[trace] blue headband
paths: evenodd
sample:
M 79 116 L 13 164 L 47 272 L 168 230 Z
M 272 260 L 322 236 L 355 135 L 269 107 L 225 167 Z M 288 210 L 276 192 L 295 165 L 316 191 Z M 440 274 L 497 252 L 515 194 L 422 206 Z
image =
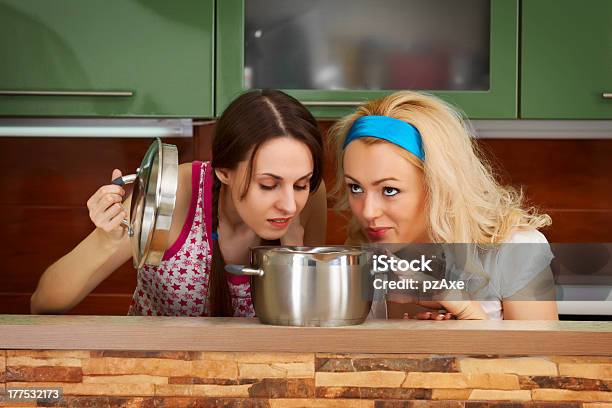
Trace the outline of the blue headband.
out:
M 426 158 L 422 146 L 422 140 L 419 131 L 412 125 L 401 120 L 386 116 L 362 116 L 354 122 L 345 139 L 342 148 L 346 148 L 349 143 L 361 137 L 372 137 L 382 139 L 392 143 L 412 153 L 422 161 Z

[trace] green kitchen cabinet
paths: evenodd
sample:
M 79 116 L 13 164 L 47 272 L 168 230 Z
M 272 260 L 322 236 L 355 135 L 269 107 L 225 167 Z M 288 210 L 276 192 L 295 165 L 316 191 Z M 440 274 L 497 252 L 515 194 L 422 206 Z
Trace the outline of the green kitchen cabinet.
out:
M 432 93 L 460 108 L 471 118 L 517 118 L 518 30 L 518 0 L 336 0 L 217 0 L 216 116 L 220 114 L 235 97 L 249 89 L 272 88 L 281 89 L 299 99 L 319 118 L 335 118 L 350 112 L 359 103 L 404 89 L 413 89 Z
M 0 116 L 127 117 L 210 117 L 214 115 L 214 0 L 183 0 L 176 2 L 164 0 L 0 0 Z
M 522 0 L 521 80 L 520 117 L 530 119 L 612 119 L 612 0 Z

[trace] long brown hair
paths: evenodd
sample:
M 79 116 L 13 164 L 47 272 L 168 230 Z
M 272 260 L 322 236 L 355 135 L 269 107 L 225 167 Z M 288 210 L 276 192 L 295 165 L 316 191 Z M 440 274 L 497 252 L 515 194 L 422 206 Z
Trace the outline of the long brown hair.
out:
M 310 181 L 310 192 L 315 192 L 321 182 L 323 170 L 323 140 L 316 121 L 310 112 L 296 99 L 280 91 L 267 89 L 250 91 L 236 98 L 226 109 L 217 122 L 212 142 L 212 168 L 237 169 L 240 162 L 248 159 L 248 170 L 245 183 L 240 199 L 245 197 L 249 188 L 253 169 L 253 158 L 263 143 L 278 137 L 290 137 L 302 142 L 308 147 L 313 159 L 313 171 Z M 213 263 L 209 285 L 209 303 L 212 316 L 231 316 L 232 314 L 228 288 L 222 267 L 216 264 L 221 260 L 218 251 L 213 258 Z M 218 202 L 222 183 L 215 175 L 213 186 L 213 232 L 218 229 Z

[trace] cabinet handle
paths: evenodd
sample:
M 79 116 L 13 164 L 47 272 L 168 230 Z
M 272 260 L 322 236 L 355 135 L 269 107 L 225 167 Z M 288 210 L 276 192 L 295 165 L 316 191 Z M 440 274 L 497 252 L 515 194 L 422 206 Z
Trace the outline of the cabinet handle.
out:
M 134 93 L 131 91 L 22 91 L 0 90 L 0 96 L 100 96 L 123 97 L 131 97 Z
M 612 99 L 612 92 L 604 92 L 606 93 L 602 93 L 602 97 L 605 99 Z
M 306 106 L 319 107 L 331 106 L 332 107 L 354 107 L 362 105 L 366 101 L 301 101 L 302 104 Z

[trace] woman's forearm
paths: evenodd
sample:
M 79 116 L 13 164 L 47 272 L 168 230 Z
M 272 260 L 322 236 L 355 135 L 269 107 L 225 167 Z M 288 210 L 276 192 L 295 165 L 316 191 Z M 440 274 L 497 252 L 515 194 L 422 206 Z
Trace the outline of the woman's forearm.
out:
M 504 320 L 559 320 L 556 301 L 523 301 L 519 300 L 513 301 L 506 300 L 502 302 Z
M 31 298 L 31 310 L 32 314 L 57 313 L 65 313 L 77 304 L 93 290 L 101 282 L 130 257 L 130 246 L 127 236 L 118 241 L 108 240 L 102 231 L 96 229 L 71 251 L 47 268 L 41 277 L 36 290 Z

